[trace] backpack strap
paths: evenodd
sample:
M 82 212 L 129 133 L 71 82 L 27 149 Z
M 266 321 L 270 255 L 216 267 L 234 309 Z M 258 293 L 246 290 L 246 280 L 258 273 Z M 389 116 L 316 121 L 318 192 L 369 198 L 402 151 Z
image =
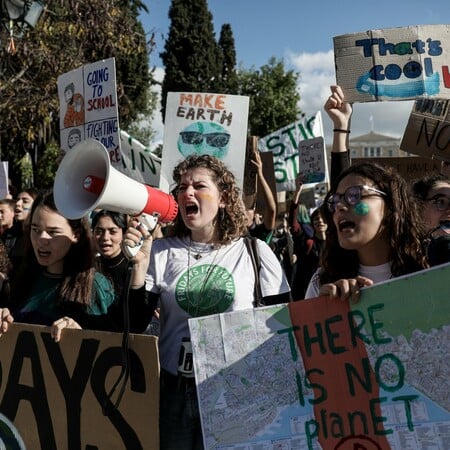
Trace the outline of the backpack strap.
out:
M 244 241 L 251 259 L 254 271 L 255 276 L 254 297 L 254 307 L 264 306 L 264 303 L 260 283 L 260 269 L 261 265 L 257 241 L 256 237 L 244 237 Z

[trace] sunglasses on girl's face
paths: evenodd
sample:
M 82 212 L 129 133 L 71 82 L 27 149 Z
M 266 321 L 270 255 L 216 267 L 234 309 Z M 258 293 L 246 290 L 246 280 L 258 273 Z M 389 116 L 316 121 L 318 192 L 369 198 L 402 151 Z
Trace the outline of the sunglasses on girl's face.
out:
M 199 132 L 193 131 L 184 131 L 179 133 L 183 143 L 188 144 L 194 144 L 198 145 L 202 143 L 205 138 L 207 144 L 213 147 L 223 147 L 227 145 L 230 138 L 230 134 L 218 132 L 214 133 L 210 133 L 204 134 Z
M 336 209 L 337 203 L 344 203 L 347 207 L 352 207 L 356 205 L 360 202 L 362 198 L 368 197 L 376 195 L 386 196 L 387 194 L 373 187 L 366 185 L 357 185 L 348 187 L 343 194 L 334 193 L 329 196 L 326 201 L 328 210 L 332 213 L 334 213 Z

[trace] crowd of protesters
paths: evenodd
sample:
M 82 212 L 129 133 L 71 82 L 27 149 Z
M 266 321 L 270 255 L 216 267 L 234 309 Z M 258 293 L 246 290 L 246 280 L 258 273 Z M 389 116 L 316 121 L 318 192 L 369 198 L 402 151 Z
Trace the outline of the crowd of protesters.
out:
M 161 235 L 142 227 L 136 218 L 105 210 L 93 211 L 89 218 L 67 219 L 56 208 L 52 192 L 28 189 L 0 200 L 0 333 L 5 333 L 14 321 L 50 326 L 54 340 L 61 340 L 64 328 L 123 331 L 123 301 L 130 296 L 130 331 L 143 333 L 154 319 L 158 320 L 161 395 L 160 424 L 161 448 L 203 448 L 194 372 L 180 366 L 180 350 L 190 346 L 188 318 L 327 295 L 343 299 L 358 299 L 363 287 L 449 261 L 450 183 L 447 175 L 429 175 L 409 185 L 395 170 L 369 162 L 352 165 L 349 157 L 348 138 L 352 109 L 338 86 L 333 86 L 324 108 L 334 125 L 329 192 L 311 209 L 302 202 L 303 179 L 301 172 L 296 179 L 296 189 L 286 206 L 286 211 L 277 216 L 275 197 L 263 175 L 261 158 L 256 150 L 252 160 L 257 169 L 259 186 L 265 197 L 265 208 L 259 216 L 255 203 L 246 208 L 234 175 L 221 160 L 209 155 L 190 155 L 173 169 L 175 187 L 172 193 L 180 207 L 177 218 Z M 123 253 L 123 242 L 141 248 L 131 259 Z

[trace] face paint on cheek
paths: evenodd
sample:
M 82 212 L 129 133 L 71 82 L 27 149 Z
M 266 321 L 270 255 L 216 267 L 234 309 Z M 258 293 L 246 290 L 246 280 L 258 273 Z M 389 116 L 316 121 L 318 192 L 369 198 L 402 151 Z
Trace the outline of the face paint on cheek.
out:
M 201 198 L 205 200 L 213 200 L 213 196 L 209 194 L 199 194 L 199 198 Z
M 354 213 L 360 216 L 364 216 L 368 214 L 370 210 L 368 203 L 360 202 L 356 204 L 353 209 Z

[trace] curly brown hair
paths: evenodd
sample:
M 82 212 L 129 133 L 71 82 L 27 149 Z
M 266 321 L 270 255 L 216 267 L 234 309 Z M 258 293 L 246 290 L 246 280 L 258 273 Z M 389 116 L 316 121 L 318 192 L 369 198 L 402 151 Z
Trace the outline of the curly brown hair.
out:
M 177 186 L 171 191 L 176 199 L 182 176 L 190 169 L 203 168 L 208 169 L 212 177 L 224 199 L 225 207 L 218 210 L 216 220 L 218 243 L 226 245 L 233 240 L 246 234 L 247 231 L 245 213 L 245 207 L 243 203 L 240 190 L 237 186 L 235 176 L 226 166 L 221 160 L 210 155 L 200 155 L 194 154 L 189 156 L 177 165 L 173 171 L 173 178 Z M 186 227 L 179 213 L 173 225 L 173 233 L 180 237 L 190 235 L 190 230 Z
M 418 271 L 428 267 L 428 265 L 421 241 L 424 235 L 423 225 L 418 211 L 417 204 L 412 197 L 406 181 L 393 168 L 383 167 L 377 164 L 365 162 L 351 166 L 342 172 L 337 179 L 334 186 L 338 186 L 339 182 L 349 175 L 357 175 L 372 181 L 376 188 L 386 193 L 384 197 L 386 211 L 381 225 L 386 231 L 386 236 L 390 249 L 391 270 L 394 277 Z M 328 194 L 321 208 L 321 212 L 328 225 L 326 236 L 326 243 L 321 259 L 322 271 L 320 275 L 321 284 L 332 282 L 345 278 L 353 278 L 358 275 L 359 265 L 359 259 L 356 251 L 343 249 L 339 244 L 336 227 L 333 221 L 333 215 L 327 208 L 327 200 L 336 190 L 332 190 Z

